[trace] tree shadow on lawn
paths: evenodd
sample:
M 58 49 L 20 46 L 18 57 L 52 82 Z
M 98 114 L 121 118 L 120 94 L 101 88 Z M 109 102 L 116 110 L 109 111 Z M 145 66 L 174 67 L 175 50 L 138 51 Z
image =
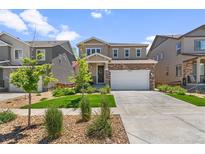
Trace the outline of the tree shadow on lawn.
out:
M 8 143 L 10 144 L 14 144 L 18 143 L 18 141 L 28 136 L 28 135 L 22 133 L 26 130 L 33 129 L 35 129 L 39 126 L 37 125 L 32 125 L 29 127 L 15 126 L 13 130 L 10 132 L 6 134 L 0 134 L 0 143 L 10 140 L 15 140 L 10 142 Z

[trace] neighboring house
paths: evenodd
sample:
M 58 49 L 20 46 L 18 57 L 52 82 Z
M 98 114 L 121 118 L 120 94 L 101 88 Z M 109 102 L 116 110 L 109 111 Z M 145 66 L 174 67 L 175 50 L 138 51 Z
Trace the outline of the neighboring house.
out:
M 158 35 L 156 36 L 148 53 L 148 57 L 158 61 L 156 68 L 155 76 L 157 84 L 174 84 L 195 85 L 201 83 L 205 83 L 205 29 L 205 25 L 203 25 L 185 34 L 181 35 Z
M 154 71 L 156 61 L 147 58 L 146 53 L 147 44 L 129 43 L 110 43 L 99 39 L 94 37 L 91 38 L 77 44 L 79 51 L 80 56 L 86 55 L 86 58 L 89 65 L 89 69 L 92 74 L 94 84 L 109 84 L 113 90 L 145 90 L 154 89 L 155 78 Z
M 9 77 L 11 72 L 20 67 L 21 67 L 22 63 L 22 58 L 28 57 L 29 58 L 36 59 L 37 57 L 36 58 L 37 53 L 43 53 L 43 55 L 42 59 L 38 59 L 38 61 L 39 65 L 47 63 L 52 65 L 52 72 L 55 78 L 57 78 L 59 83 L 68 83 L 68 77 L 72 75 L 73 75 L 74 72 L 72 66 L 72 62 L 76 60 L 74 55 L 73 54 L 71 46 L 69 42 L 70 41 L 28 41 L 30 42 L 23 41 L 7 33 L 0 33 L 0 90 L 2 91 L 17 92 L 23 91 L 22 90 L 16 87 L 9 82 Z M 39 82 L 39 86 L 38 90 L 40 91 L 44 91 L 46 89 L 43 85 L 42 78 Z

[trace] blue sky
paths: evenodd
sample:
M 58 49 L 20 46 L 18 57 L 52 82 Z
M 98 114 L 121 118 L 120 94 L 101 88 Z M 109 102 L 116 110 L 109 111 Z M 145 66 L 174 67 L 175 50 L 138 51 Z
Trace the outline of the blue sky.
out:
M 36 35 L 35 40 L 62 40 L 69 39 L 73 46 L 80 41 L 88 38 L 92 36 L 98 37 L 109 42 L 132 42 L 143 43 L 141 42 L 150 43 L 156 34 L 183 34 L 205 23 L 205 10 L 0 10 L 0 31 L 5 31 L 14 35 L 24 40 L 32 40 L 35 29 L 36 29 Z

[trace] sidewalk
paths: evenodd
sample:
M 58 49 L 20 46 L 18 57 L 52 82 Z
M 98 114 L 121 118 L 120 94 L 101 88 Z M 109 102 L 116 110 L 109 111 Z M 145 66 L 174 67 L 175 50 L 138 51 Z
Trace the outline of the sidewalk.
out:
M 79 115 L 80 113 L 80 109 L 67 108 L 63 108 L 61 109 L 64 115 Z M 18 115 L 23 116 L 27 116 L 28 114 L 28 109 L 9 109 L 11 111 Z M 47 109 L 31 109 L 31 115 L 33 116 L 40 115 L 38 116 L 43 115 L 44 115 L 46 110 Z M 100 113 L 100 108 L 92 108 L 92 114 L 94 115 Z M 113 114 L 118 114 L 120 113 L 118 109 L 116 108 L 111 108 L 112 115 Z M 0 109 L 0 111 L 4 111 L 8 109 L 6 109 Z

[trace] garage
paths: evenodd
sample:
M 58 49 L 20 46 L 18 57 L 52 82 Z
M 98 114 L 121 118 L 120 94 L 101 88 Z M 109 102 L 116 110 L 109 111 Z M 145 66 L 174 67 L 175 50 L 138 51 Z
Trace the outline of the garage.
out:
M 112 90 L 149 90 L 150 88 L 150 70 L 110 70 L 111 74 L 111 86 Z

